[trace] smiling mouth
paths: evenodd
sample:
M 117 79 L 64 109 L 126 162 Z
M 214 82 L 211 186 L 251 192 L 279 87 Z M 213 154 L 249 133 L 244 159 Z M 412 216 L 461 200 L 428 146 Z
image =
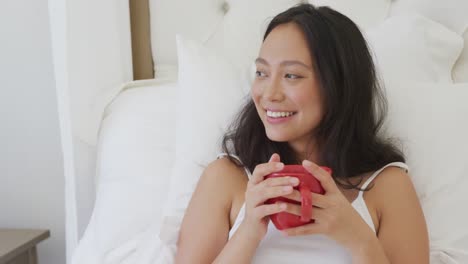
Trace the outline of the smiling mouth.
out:
M 290 111 L 292 112 L 286 111 L 273 111 L 267 110 L 266 113 L 267 117 L 274 118 L 283 118 L 292 116 L 296 114 L 297 112 Z

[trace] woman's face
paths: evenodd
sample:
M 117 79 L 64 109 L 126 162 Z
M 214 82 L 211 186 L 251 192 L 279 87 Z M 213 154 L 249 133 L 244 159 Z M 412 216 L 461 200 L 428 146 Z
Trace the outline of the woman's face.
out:
M 278 26 L 272 30 L 261 46 L 260 53 L 256 61 L 256 77 L 252 87 L 251 94 L 259 115 L 265 127 L 267 136 L 271 140 L 281 142 L 289 142 L 296 151 L 301 151 L 311 139 L 311 135 L 320 122 L 323 115 L 322 99 L 316 75 L 314 71 L 310 52 L 305 37 L 299 27 L 294 22 Z

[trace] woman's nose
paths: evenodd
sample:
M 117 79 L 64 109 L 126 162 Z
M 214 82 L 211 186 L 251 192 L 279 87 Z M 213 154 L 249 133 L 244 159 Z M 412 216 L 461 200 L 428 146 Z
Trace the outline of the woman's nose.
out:
M 284 97 L 284 95 L 282 87 L 280 81 L 275 78 L 270 81 L 270 82 L 266 84 L 263 90 L 263 98 L 269 101 L 281 101 Z

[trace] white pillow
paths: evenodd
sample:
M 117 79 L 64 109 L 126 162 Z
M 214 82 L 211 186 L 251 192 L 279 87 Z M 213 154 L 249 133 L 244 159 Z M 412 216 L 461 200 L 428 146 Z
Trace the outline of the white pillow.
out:
M 239 66 L 245 68 L 253 62 L 257 56 L 263 39 L 263 36 L 269 23 L 276 15 L 301 2 L 298 0 L 239 0 L 235 1 L 226 1 L 228 9 L 222 21 L 212 36 L 204 45 L 209 48 L 214 50 Z
M 160 235 L 162 240 L 168 245 L 175 245 L 181 222 L 195 187 L 202 172 L 207 164 L 214 160 L 220 151 L 220 140 L 231 120 L 240 108 L 245 96 L 242 86 L 249 86 L 247 75 L 227 60 L 204 47 L 201 43 L 186 39 L 178 34 L 177 41 L 179 68 L 179 89 L 177 95 L 177 105 L 171 109 L 177 110 L 172 114 L 176 116 L 176 156 L 172 173 L 167 206 L 164 210 L 164 219 Z
M 461 35 L 468 27 L 468 1 L 464 0 L 395 0 L 390 11 L 390 16 L 405 14 L 418 13 L 442 24 L 446 26 L 455 32 Z
M 391 17 L 380 25 L 364 33 L 375 56 L 375 63 L 385 82 L 389 82 L 404 81 L 452 83 L 452 69 L 463 48 L 463 41 L 460 36 L 438 23 L 416 14 L 411 14 Z
M 468 106 L 466 102 L 468 98 L 468 84 L 432 84 L 408 83 L 393 83 L 387 86 L 387 93 L 389 104 L 389 111 L 386 126 L 388 132 L 400 138 L 403 144 L 412 179 L 421 202 L 427 222 L 430 236 L 431 248 L 435 250 L 447 250 L 456 249 L 461 253 L 454 253 L 465 257 L 465 261 L 459 263 L 468 263 L 468 230 L 465 225 L 468 221 L 468 211 L 465 209 L 468 203 L 468 149 Z
M 166 198 L 169 182 L 169 177 L 175 153 L 175 137 L 173 131 L 175 127 L 175 121 L 173 117 L 176 88 L 174 69 L 158 80 L 129 83 L 107 108 L 100 130 L 98 145 L 97 177 L 96 199 L 91 219 L 81 240 L 74 254 L 72 263 L 104 263 L 103 259 L 107 253 L 124 244 L 149 226 L 157 224 L 161 219 L 163 204 Z
M 345 15 L 354 21 L 362 30 L 366 30 L 378 25 L 384 21 L 387 17 L 390 10 L 391 0 L 356 0 L 352 1 L 348 0 L 309 0 L 310 3 L 319 6 L 328 6 L 332 8 Z
M 468 82 L 468 28 L 463 35 L 464 41 L 464 48 L 454 67 L 453 72 L 453 76 L 454 82 L 460 83 L 464 82 Z

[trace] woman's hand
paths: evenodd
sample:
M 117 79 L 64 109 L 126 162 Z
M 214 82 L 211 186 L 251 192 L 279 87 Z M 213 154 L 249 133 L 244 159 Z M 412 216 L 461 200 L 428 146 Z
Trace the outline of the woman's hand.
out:
M 291 236 L 317 234 L 324 234 L 351 250 L 367 239 L 369 235 L 373 234 L 372 231 L 342 193 L 337 186 L 331 175 L 317 165 L 309 161 L 305 160 L 303 163 L 304 168 L 316 177 L 320 182 L 325 191 L 324 195 L 315 193 L 311 193 L 313 206 L 312 219 L 315 219 L 315 223 L 308 224 L 301 226 L 281 231 L 286 235 Z M 301 215 L 301 205 L 288 203 L 286 211 L 296 215 Z M 301 202 L 300 192 L 295 191 L 290 195 L 286 196 L 287 198 Z
M 270 219 L 269 218 L 270 215 L 284 211 L 286 208 L 286 203 L 264 204 L 267 199 L 284 196 L 291 194 L 293 191 L 293 187 L 299 184 L 298 178 L 292 177 L 285 177 L 271 178 L 264 180 L 265 175 L 282 170 L 284 166 L 284 164 L 280 162 L 280 158 L 278 154 L 273 154 L 268 163 L 260 164 L 256 166 L 248 183 L 245 198 L 245 217 L 240 228 L 246 229 L 247 233 L 254 235 L 254 238 L 261 240 L 265 236 Z

